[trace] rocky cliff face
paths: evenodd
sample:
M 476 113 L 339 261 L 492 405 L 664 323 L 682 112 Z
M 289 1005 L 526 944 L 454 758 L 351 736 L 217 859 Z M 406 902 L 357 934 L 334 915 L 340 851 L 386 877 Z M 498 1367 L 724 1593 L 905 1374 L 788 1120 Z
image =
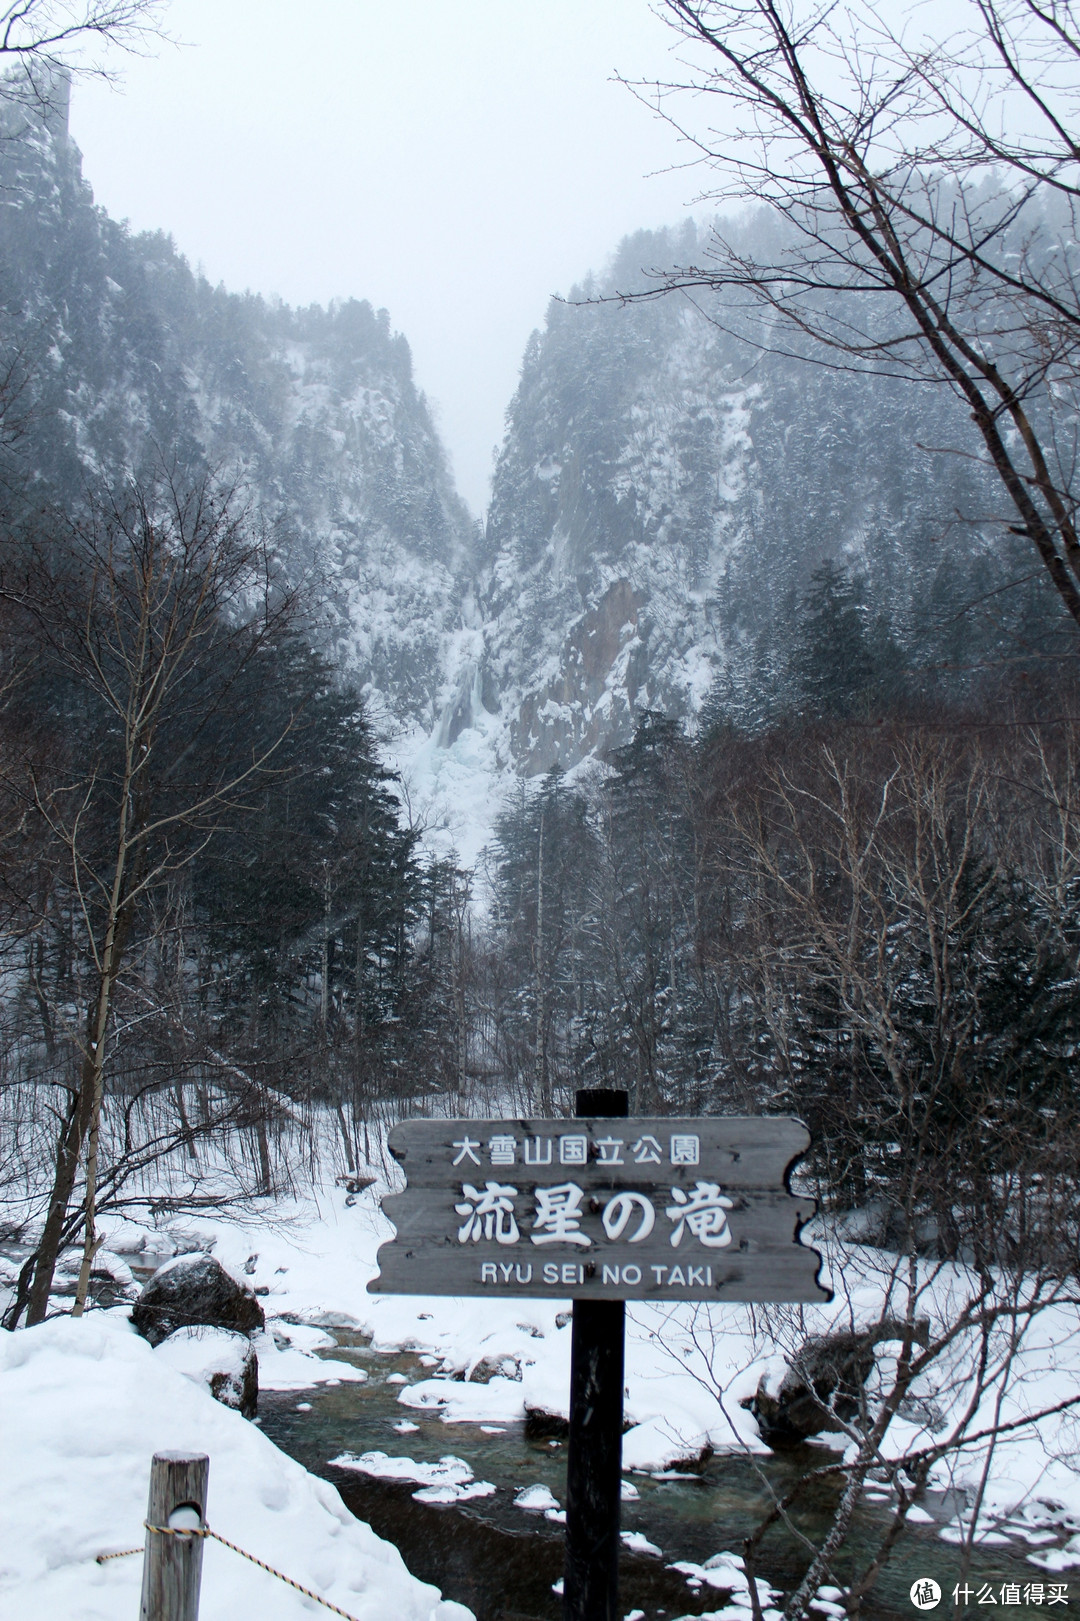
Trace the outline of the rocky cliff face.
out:
M 295 309 L 208 285 L 161 234 L 134 235 L 96 208 L 60 111 L 46 120 L 9 105 L 0 143 L 0 346 L 12 370 L 6 424 L 17 435 L 9 448 L 8 480 L 77 501 L 90 483 L 169 473 L 185 482 L 208 477 L 230 487 L 272 534 L 291 574 L 310 578 L 325 591 L 328 644 L 390 720 L 431 728 L 438 720 L 448 639 L 455 629 L 472 536 L 470 519 L 455 492 L 424 400 L 415 387 L 407 341 L 392 331 L 388 314 L 356 299 L 328 308 Z
M 953 401 L 936 390 L 829 371 L 768 351 L 767 334 L 742 325 L 719 302 L 671 297 L 626 305 L 602 297 L 648 283 L 642 269 L 701 257 L 694 228 L 629 238 L 603 279 L 554 304 L 526 350 L 482 538 L 457 498 L 403 338 L 364 301 L 298 310 L 208 285 L 161 234 L 133 235 L 96 208 L 62 117 L 8 107 L 0 148 L 0 350 L 6 357 L 7 483 L 78 500 L 87 483 L 168 472 L 236 485 L 295 577 L 312 578 L 324 591 L 326 644 L 400 742 L 397 757 L 462 848 L 461 825 L 492 811 L 491 774 L 567 768 L 628 740 L 643 710 L 695 718 L 711 691 L 752 719 L 782 684 L 785 654 L 809 574 L 826 557 L 850 564 L 916 664 L 972 661 L 968 603 L 992 592 L 1017 566 L 992 519 L 1000 500 L 976 460 L 923 447 L 968 448 Z
M 481 685 L 500 696 L 506 754 L 527 774 L 573 765 L 589 754 L 626 741 L 644 708 L 692 718 L 719 679 L 739 701 L 753 703 L 755 685 L 780 666 L 795 606 L 814 567 L 830 557 L 865 575 L 870 593 L 918 661 L 946 656 L 939 633 L 942 606 L 980 594 L 1012 561 L 985 519 L 999 500 L 973 459 L 932 453 L 923 446 L 968 447 L 966 422 L 943 392 L 879 378 L 838 374 L 765 352 L 719 303 L 670 297 L 645 303 L 552 303 L 545 328 L 530 341 L 497 470 L 482 560 L 485 627 Z M 576 292 L 578 302 L 645 284 L 641 268 L 689 260 L 696 253 L 693 229 L 629 239 L 604 280 Z

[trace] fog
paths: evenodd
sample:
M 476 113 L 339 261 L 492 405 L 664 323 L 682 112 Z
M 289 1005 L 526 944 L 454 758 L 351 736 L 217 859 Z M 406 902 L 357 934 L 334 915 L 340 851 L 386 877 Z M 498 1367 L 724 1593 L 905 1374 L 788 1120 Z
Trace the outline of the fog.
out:
M 164 16 L 172 40 L 120 60 L 116 86 L 83 79 L 73 95 L 72 129 L 98 202 L 137 229 L 163 229 L 210 279 L 301 304 L 355 296 L 385 307 L 412 347 L 417 380 L 431 401 L 463 495 L 477 514 L 484 509 L 493 455 L 529 331 L 542 323 L 547 300 L 602 264 L 625 232 L 684 219 L 704 180 L 673 133 L 613 77 L 662 78 L 672 72 L 675 37 L 643 0 L 446 0 L 420 8 L 348 0 L 175 0 Z

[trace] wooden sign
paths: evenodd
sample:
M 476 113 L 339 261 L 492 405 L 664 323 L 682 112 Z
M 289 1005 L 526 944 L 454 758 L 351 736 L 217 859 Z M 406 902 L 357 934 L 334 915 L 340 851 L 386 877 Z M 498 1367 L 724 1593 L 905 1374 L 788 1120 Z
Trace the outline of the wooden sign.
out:
M 702 1118 L 579 1118 L 559 1120 L 408 1120 L 391 1130 L 388 1147 L 406 1175 L 406 1190 L 383 1198 L 383 1209 L 398 1231 L 379 1251 L 380 1275 L 367 1286 L 372 1293 L 466 1296 L 519 1296 L 608 1300 L 807 1302 L 831 1298 L 816 1280 L 821 1257 L 799 1242 L 799 1228 L 814 1213 L 815 1202 L 789 1193 L 786 1174 L 811 1141 L 803 1123 L 788 1117 L 706 1117 Z

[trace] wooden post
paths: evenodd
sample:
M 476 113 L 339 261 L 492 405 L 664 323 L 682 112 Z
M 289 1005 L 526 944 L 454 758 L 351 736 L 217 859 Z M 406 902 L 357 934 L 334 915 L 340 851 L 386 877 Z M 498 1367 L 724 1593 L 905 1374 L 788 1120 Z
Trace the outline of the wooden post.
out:
M 624 1302 L 611 1300 L 573 1301 L 567 1488 L 566 1554 L 563 1602 L 563 1621 L 618 1621 L 618 1563 L 620 1542 L 621 1450 L 624 1367 Z M 618 1090 L 580 1090 L 575 1097 L 577 1116 L 624 1118 L 628 1116 L 628 1093 Z
M 147 1529 L 145 1546 L 140 1621 L 197 1621 L 204 1537 L 165 1534 Z M 205 1510 L 209 1464 L 208 1456 L 163 1451 L 152 1458 L 147 1518 L 149 1526 L 172 1528 L 181 1531 L 205 1524 Z

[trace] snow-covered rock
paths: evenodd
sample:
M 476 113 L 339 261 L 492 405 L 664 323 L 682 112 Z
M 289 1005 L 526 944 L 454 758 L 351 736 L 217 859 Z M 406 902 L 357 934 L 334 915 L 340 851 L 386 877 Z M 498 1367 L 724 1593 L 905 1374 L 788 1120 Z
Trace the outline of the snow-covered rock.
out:
M 264 1312 L 253 1292 L 242 1285 L 213 1256 L 195 1253 L 175 1257 L 159 1268 L 143 1289 L 131 1313 L 131 1319 L 137 1331 L 156 1346 L 178 1329 L 198 1325 L 249 1335 L 265 1326 Z
M 560 1508 L 558 1501 L 548 1487 L 542 1484 L 535 1484 L 517 1491 L 514 1500 L 514 1506 L 529 1511 L 540 1512 Z
M 257 1353 L 247 1335 L 224 1329 L 198 1325 L 179 1328 L 157 1345 L 155 1354 L 159 1360 L 198 1383 L 204 1384 L 214 1398 L 250 1419 L 256 1415 L 258 1405 L 259 1373 Z
M 407 1457 L 391 1457 L 380 1451 L 372 1451 L 359 1455 L 346 1452 L 330 1460 L 333 1466 L 366 1474 L 380 1479 L 418 1483 L 421 1488 L 412 1494 L 415 1500 L 425 1503 L 447 1505 L 474 1498 L 492 1496 L 497 1489 L 492 1483 L 475 1480 L 470 1466 L 458 1457 L 447 1455 L 434 1462 L 419 1462 Z

